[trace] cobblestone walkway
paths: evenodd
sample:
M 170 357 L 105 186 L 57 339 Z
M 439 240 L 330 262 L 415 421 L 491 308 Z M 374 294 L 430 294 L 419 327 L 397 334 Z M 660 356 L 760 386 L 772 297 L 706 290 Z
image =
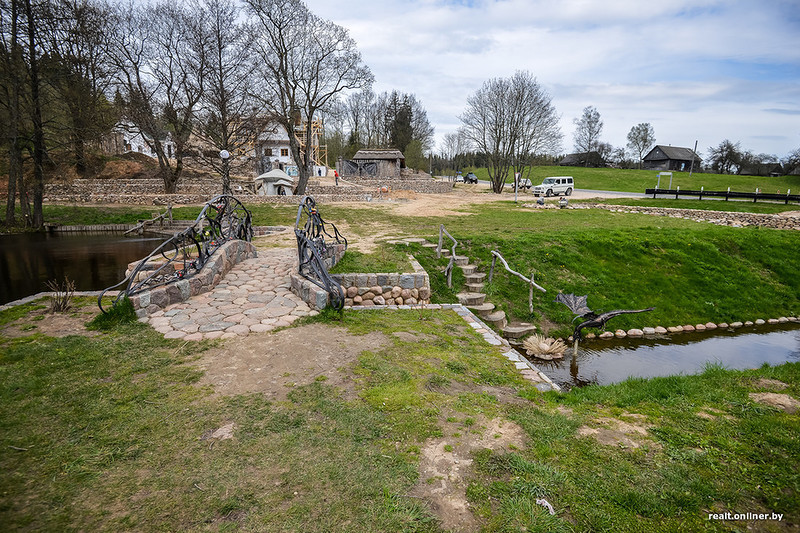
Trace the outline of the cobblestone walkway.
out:
M 292 249 L 258 250 L 259 257 L 246 260 L 235 266 L 213 290 L 194 297 L 185 302 L 172 305 L 140 320 L 149 324 L 167 338 L 197 341 L 205 339 L 228 338 L 247 335 L 251 332 L 264 332 L 293 323 L 297 318 L 317 313 L 290 290 L 289 274 L 296 268 L 296 252 Z

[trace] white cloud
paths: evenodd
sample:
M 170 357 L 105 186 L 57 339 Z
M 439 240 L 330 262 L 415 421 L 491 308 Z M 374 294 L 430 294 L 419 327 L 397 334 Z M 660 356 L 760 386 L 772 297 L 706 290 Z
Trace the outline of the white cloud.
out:
M 376 77 L 376 91 L 395 89 L 415 94 L 424 104 L 440 138 L 457 127 L 468 96 L 489 78 L 510 76 L 517 70 L 529 70 L 550 93 L 562 120 L 566 151 L 572 148 L 572 121 L 587 104 L 598 108 L 606 124 L 602 140 L 623 147 L 628 129 L 639 122 L 651 122 L 661 143 L 688 146 L 698 137 L 702 149 L 728 138 L 742 143 L 743 148 L 783 156 L 800 145 L 800 128 L 796 115 L 800 110 L 800 19 L 796 2 L 745 0 L 662 0 L 650 3 L 639 0 L 469 0 L 455 1 L 433 0 L 307 0 L 312 11 L 349 29 Z

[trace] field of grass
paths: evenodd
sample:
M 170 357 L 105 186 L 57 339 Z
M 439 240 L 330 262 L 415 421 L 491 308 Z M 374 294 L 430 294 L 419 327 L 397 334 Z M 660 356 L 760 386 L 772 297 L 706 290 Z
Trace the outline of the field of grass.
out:
M 482 272 L 489 272 L 492 250 L 498 250 L 513 269 L 526 275 L 535 272 L 535 280 L 549 291 L 534 294 L 534 314 L 528 312 L 528 288 L 523 282 L 501 270 L 484 290 L 489 300 L 514 318 L 552 328 L 552 334 L 568 336 L 573 316 L 566 307 L 553 301 L 559 292 L 589 295 L 589 305 L 593 310 L 636 309 L 655 306 L 655 310 L 645 315 L 624 315 L 614 319 L 613 328 L 628 329 L 634 327 L 740 321 L 800 315 L 800 256 L 797 252 L 798 238 L 796 232 L 750 228 L 729 228 L 677 219 L 589 210 L 534 210 L 516 207 L 510 202 L 473 208 L 473 216 L 454 217 L 446 223 L 447 229 L 463 244 L 457 253 L 469 256 Z M 432 251 L 416 248 L 415 255 L 432 276 L 446 263 L 446 259 L 436 260 Z M 454 291 L 461 289 L 456 279 Z
M 540 183 L 544 177 L 555 176 L 573 176 L 576 189 L 604 190 L 634 192 L 643 192 L 647 188 L 655 188 L 658 182 L 658 171 L 648 170 L 549 166 L 536 166 L 527 168 L 523 173 L 523 177 L 531 179 L 534 185 Z M 778 178 L 701 173 L 693 172 L 690 178 L 689 172 L 673 172 L 672 188 L 699 190 L 702 186 L 707 190 L 726 190 L 729 186 L 732 191 L 753 192 L 757 187 L 766 193 L 785 192 L 789 189 L 800 194 L 800 176 L 784 176 Z M 488 172 L 486 168 L 466 168 L 464 172 L 472 171 L 482 180 L 488 180 Z M 669 182 L 662 179 L 659 187 L 668 188 Z M 513 173 L 506 179 L 506 183 L 513 183 Z
M 797 526 L 800 509 L 800 424 L 796 416 L 752 402 L 747 393 L 764 390 L 761 379 L 781 380 L 790 396 L 800 396 L 800 362 L 740 372 L 711 367 L 702 375 L 627 381 L 617 385 L 543 394 L 527 384 L 500 354 L 452 312 L 329 312 L 308 320 L 332 324 L 354 335 L 383 331 L 389 344 L 364 351 L 344 371 L 354 375 L 355 393 L 348 396 L 322 379 L 290 390 L 287 401 L 269 402 L 260 394 L 216 396 L 196 383 L 203 372 L 195 365 L 205 350 L 219 343 L 185 343 L 167 340 L 141 323 L 121 324 L 98 336 L 0 338 L 0 520 L 5 531 L 195 531 L 438 532 L 443 530 L 425 500 L 412 494 L 413 486 L 439 483 L 437 478 L 419 479 L 421 449 L 432 438 L 462 459 L 466 500 L 485 531 L 741 531 L 753 523 L 708 521 L 708 512 L 773 512 L 785 514 L 784 522 L 755 522 L 764 531 Z M 462 450 L 468 439 L 486 433 L 489 420 L 520 426 L 523 443 L 501 449 Z M 636 444 L 599 443 L 578 429 L 603 427 L 609 420 L 637 424 Z M 212 430 L 233 423 L 233 439 L 208 439 Z M 25 313 L 0 311 L 0 325 L 27 320 Z M 536 500 L 545 498 L 557 512 L 551 516 Z

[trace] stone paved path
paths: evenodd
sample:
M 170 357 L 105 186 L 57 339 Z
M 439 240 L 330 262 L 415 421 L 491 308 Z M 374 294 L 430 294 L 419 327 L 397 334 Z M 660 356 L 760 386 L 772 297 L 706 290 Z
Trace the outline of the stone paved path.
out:
M 264 332 L 293 323 L 297 318 L 317 313 L 290 290 L 289 274 L 296 269 L 296 252 L 292 249 L 259 250 L 259 257 L 246 260 L 236 265 L 213 290 L 194 297 L 185 302 L 174 304 L 141 320 L 169 338 L 197 341 L 205 339 L 228 338 L 247 335 L 252 332 Z

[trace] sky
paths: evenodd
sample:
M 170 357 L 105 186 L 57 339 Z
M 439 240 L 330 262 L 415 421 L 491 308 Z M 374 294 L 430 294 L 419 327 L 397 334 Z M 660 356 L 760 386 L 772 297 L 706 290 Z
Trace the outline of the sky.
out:
M 490 79 L 510 77 L 518 70 L 528 70 L 549 93 L 561 120 L 564 153 L 574 152 L 574 122 L 588 105 L 597 108 L 605 125 L 600 140 L 624 148 L 628 131 L 639 122 L 652 124 L 658 144 L 693 148 L 696 140 L 701 156 L 726 139 L 741 143 L 741 149 L 784 157 L 800 147 L 800 0 L 305 0 L 311 11 L 348 29 L 376 80 L 373 88 L 376 93 L 395 90 L 414 94 L 421 101 L 436 132 L 437 152 L 444 134 L 456 131 L 468 97 Z

